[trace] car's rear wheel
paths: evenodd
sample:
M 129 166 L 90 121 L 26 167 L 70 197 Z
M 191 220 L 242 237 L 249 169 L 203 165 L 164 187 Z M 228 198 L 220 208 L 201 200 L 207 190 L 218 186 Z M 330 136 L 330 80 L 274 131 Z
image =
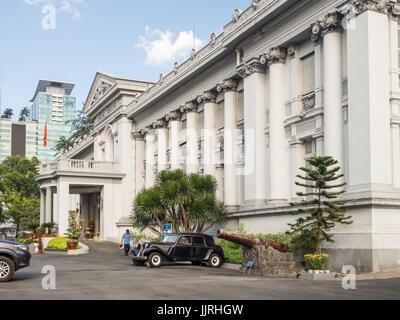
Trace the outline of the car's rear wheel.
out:
M 162 263 L 162 256 L 158 253 L 153 253 L 149 256 L 148 261 L 151 267 L 156 268 L 160 267 Z
M 13 276 L 15 272 L 15 267 L 13 261 L 6 257 L 4 257 L 0 256 L 0 282 L 6 282 L 10 280 Z
M 209 259 L 209 263 L 210 267 L 215 268 L 219 268 L 222 264 L 222 259 L 220 255 L 216 254 L 212 254 Z

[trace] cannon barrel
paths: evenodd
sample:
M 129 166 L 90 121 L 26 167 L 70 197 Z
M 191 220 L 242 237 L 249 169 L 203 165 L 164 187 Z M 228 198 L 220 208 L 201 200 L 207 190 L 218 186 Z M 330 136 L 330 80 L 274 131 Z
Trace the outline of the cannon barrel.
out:
M 217 233 L 217 237 L 246 247 L 251 248 L 262 245 L 267 247 L 270 246 L 276 250 L 284 253 L 289 251 L 288 245 L 278 242 L 272 240 L 253 237 L 232 233 L 221 229 Z

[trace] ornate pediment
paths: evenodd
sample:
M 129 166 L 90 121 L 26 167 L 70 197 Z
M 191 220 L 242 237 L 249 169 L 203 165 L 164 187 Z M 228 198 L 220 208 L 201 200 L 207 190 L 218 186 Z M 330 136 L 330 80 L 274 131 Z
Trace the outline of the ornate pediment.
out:
M 99 85 L 98 85 L 93 97 L 92 102 L 91 100 L 91 105 L 92 105 L 98 101 L 112 86 L 111 84 L 103 81 L 100 81 Z

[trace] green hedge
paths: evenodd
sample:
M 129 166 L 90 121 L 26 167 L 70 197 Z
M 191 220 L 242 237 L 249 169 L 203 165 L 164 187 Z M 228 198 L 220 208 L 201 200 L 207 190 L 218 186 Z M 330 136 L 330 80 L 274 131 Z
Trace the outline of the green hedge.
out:
M 49 241 L 47 248 L 46 247 L 45 251 L 61 251 L 63 252 L 68 251 L 67 242 L 67 238 L 60 236 L 58 236 Z M 77 249 L 81 249 L 82 247 L 79 243 Z

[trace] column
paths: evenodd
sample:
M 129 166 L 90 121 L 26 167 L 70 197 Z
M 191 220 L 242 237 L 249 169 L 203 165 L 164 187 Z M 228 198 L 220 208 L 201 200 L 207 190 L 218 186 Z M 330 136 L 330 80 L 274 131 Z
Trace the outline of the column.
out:
M 261 62 L 267 63 L 269 67 L 269 90 L 270 94 L 269 99 L 269 139 L 270 157 L 269 161 L 270 165 L 270 202 L 285 203 L 290 197 L 290 157 L 289 146 L 284 125 L 285 114 L 287 95 L 285 91 L 287 87 L 285 62 L 287 55 L 287 48 L 277 47 L 269 50 L 261 58 Z
M 42 224 L 46 222 L 46 206 L 45 202 L 46 198 L 46 192 L 44 189 L 40 189 L 40 224 Z
M 304 142 L 300 140 L 296 139 L 290 142 L 291 151 L 291 155 L 290 160 L 291 158 L 291 197 L 294 201 L 298 198 L 297 193 L 297 192 L 304 191 L 301 189 L 303 188 L 296 185 L 295 182 L 299 180 L 297 177 L 298 174 L 302 174 L 299 169 L 299 168 L 304 166 L 304 157 L 305 155 Z
M 158 172 L 160 172 L 166 170 L 167 168 L 168 161 L 167 160 L 167 144 L 168 132 L 167 123 L 163 120 L 158 120 L 153 124 L 153 128 L 156 129 L 158 138 L 157 141 L 158 159 L 157 163 L 158 167 Z
M 392 156 L 393 172 L 393 184 L 394 188 L 400 188 L 400 123 L 395 123 L 393 122 L 391 126 L 392 140 L 393 158 Z
M 236 144 L 237 114 L 238 105 L 237 88 L 238 84 L 237 80 L 229 79 L 221 83 L 218 87 L 218 91 L 224 91 L 224 196 L 226 208 L 235 208 L 240 205 L 240 202 L 238 190 L 238 181 L 239 177 L 237 172 L 236 157 Z
M 135 132 L 133 135 L 135 142 L 136 155 L 135 160 L 135 172 L 136 194 L 138 194 L 144 187 L 145 189 L 145 172 L 144 168 L 145 154 L 145 145 L 144 136 L 139 132 Z
M 338 160 L 343 172 L 345 163 L 344 156 L 344 121 L 342 103 L 343 94 L 342 93 L 342 57 L 343 53 L 342 46 L 342 40 L 341 17 L 339 13 L 330 13 L 321 20 L 321 33 L 323 37 L 323 56 L 324 74 L 323 78 L 324 92 L 324 146 L 325 156 L 331 156 Z
M 63 236 L 68 228 L 69 208 L 69 184 L 65 182 L 63 182 L 60 177 L 59 180 L 57 184 L 57 195 L 58 193 L 57 202 L 57 210 L 59 215 L 58 224 L 58 230 L 59 235 Z
M 52 191 L 51 187 L 47 187 L 46 190 L 46 202 L 45 200 L 46 207 L 45 219 L 46 223 L 51 222 L 52 222 Z
M 186 168 L 188 174 L 199 172 L 198 171 L 199 166 L 198 159 L 198 134 L 197 129 L 198 131 L 197 123 L 198 119 L 197 112 L 197 105 L 193 102 L 189 102 L 180 108 L 182 112 L 186 112 L 187 118 L 187 128 L 186 132 L 187 140 L 187 145 Z
M 155 182 L 154 165 L 154 142 L 155 138 L 154 134 L 151 130 L 147 129 L 145 133 L 146 158 L 145 181 L 145 188 L 147 189 L 153 187 Z
M 349 127 L 349 187 L 355 189 L 357 185 L 380 186 L 392 184 L 392 166 L 388 165 L 388 161 L 392 156 L 391 133 L 390 125 L 391 121 L 390 98 L 390 54 L 388 54 L 390 32 L 388 15 L 367 9 L 355 17 L 356 28 L 348 28 L 347 33 L 349 99 L 348 117 Z
M 216 142 L 216 124 L 217 112 L 216 97 L 216 93 L 212 91 L 208 91 L 198 98 L 197 102 L 200 103 L 204 102 L 204 135 L 203 133 L 204 141 L 204 173 L 216 177 L 216 156 L 215 152 Z
M 245 168 L 244 172 L 245 178 L 245 205 L 255 207 L 265 206 L 267 199 L 267 141 L 265 131 L 267 123 L 267 119 L 266 115 L 267 109 L 266 103 L 267 99 L 266 90 L 266 81 L 265 68 L 259 63 L 258 59 L 252 59 L 239 67 L 239 73 L 244 79 L 244 119 L 245 141 Z
M 181 135 L 180 137 L 181 125 L 181 116 L 178 111 L 174 111 L 167 115 L 166 119 L 169 123 L 169 134 L 170 156 L 170 163 L 172 171 L 176 170 L 181 169 L 180 158 L 180 143 Z

